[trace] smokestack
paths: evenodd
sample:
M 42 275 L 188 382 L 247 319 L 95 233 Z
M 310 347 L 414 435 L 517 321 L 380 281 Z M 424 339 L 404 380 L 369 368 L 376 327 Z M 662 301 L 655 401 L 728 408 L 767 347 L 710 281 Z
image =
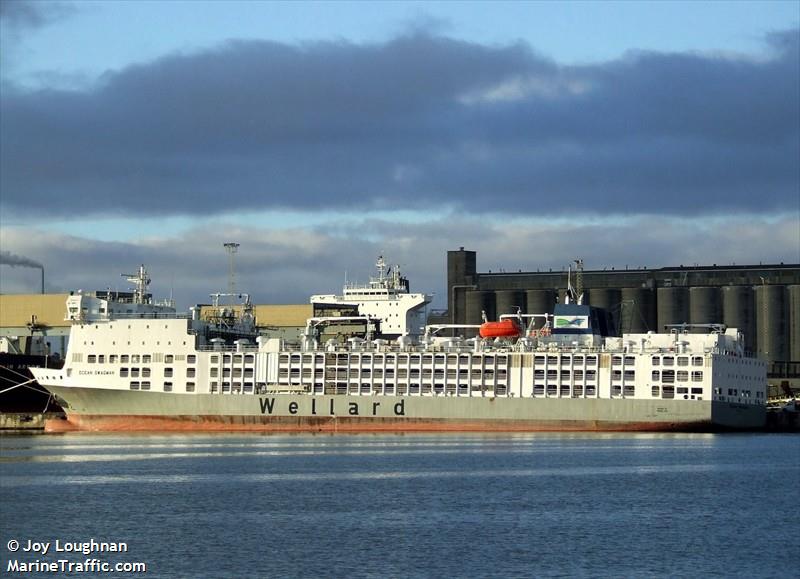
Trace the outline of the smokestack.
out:
M 13 254 L 8 251 L 0 251 L 0 265 L 8 265 L 12 267 L 24 267 L 40 269 L 41 271 L 41 293 L 44 294 L 44 268 L 42 264 L 36 261 L 26 257 Z

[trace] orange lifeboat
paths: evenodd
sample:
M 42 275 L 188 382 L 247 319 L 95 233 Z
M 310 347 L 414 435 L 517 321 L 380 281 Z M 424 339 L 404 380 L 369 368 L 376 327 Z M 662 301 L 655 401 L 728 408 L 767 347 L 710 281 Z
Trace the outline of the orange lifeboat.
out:
M 520 330 L 518 324 L 512 319 L 508 318 L 503 320 L 494 322 L 485 322 L 480 326 L 479 333 L 482 338 L 503 338 L 518 337 L 520 334 Z

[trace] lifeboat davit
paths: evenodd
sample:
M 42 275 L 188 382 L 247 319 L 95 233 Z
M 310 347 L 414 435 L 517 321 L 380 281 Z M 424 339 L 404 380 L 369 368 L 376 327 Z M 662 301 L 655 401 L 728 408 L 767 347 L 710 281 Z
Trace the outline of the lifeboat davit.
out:
M 521 334 L 518 324 L 512 319 L 508 318 L 503 320 L 494 322 L 485 322 L 480 326 L 479 333 L 482 338 L 506 338 L 517 337 Z

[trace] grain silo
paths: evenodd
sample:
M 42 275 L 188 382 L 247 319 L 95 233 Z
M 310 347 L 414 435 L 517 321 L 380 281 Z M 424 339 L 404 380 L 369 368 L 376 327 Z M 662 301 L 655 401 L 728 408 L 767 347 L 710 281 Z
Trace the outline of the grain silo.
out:
M 692 287 L 689 291 L 689 320 L 691 324 L 721 324 L 723 321 L 721 303 L 718 287 Z M 692 330 L 693 333 L 708 333 L 708 329 L 702 328 L 697 328 Z
M 721 288 L 723 313 L 722 320 L 727 327 L 738 329 L 745 337 L 745 349 L 751 352 L 755 350 L 755 333 L 754 300 L 752 287 L 744 285 L 729 285 Z
M 763 284 L 755 287 L 756 299 L 755 317 L 757 322 L 756 339 L 758 355 L 769 362 L 786 361 L 788 356 L 787 323 L 785 292 L 785 286 L 779 285 L 769 285 Z
M 496 320 L 495 301 L 495 292 L 489 291 L 474 290 L 466 292 L 467 324 L 478 324 L 482 323 L 484 313 L 488 320 Z
M 657 330 L 656 310 L 653 290 L 646 288 L 621 288 L 620 329 L 622 333 L 643 333 Z
M 525 292 L 517 290 L 499 290 L 495 292 L 495 309 L 497 317 L 504 314 L 514 314 L 519 311 L 524 313 L 526 311 L 525 300 Z
M 664 332 L 666 325 L 689 323 L 689 292 L 687 287 L 665 287 L 657 289 L 657 324 L 659 332 Z
M 794 361 L 800 361 L 800 285 L 791 285 L 787 287 L 788 301 L 788 319 L 790 344 L 789 345 L 789 355 L 788 359 Z

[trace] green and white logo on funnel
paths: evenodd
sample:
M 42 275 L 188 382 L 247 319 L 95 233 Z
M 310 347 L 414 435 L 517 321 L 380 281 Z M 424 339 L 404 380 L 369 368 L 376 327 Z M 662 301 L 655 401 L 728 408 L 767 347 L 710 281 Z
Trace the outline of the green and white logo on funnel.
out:
M 589 329 L 589 316 L 578 316 L 556 315 L 554 318 L 554 327 L 557 329 Z

